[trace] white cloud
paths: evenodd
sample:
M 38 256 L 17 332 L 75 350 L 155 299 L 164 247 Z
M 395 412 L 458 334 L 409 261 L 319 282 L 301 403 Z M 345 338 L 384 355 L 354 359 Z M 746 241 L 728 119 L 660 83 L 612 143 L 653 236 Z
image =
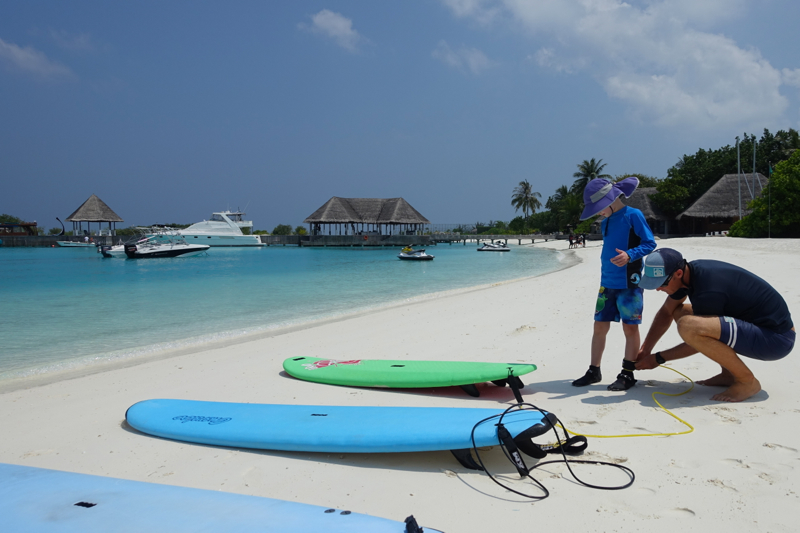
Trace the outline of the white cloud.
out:
M 494 64 L 484 53 L 477 49 L 473 48 L 462 47 L 457 50 L 453 50 L 443 39 L 432 52 L 432 56 L 449 66 L 460 69 L 466 68 L 474 74 L 479 74 L 485 70 L 492 67 Z
M 782 78 L 784 84 L 789 85 L 800 88 L 800 69 L 790 69 L 784 68 L 782 71 Z
M 456 16 L 463 18 L 469 18 L 476 20 L 482 24 L 488 24 L 499 14 L 500 10 L 497 6 L 493 6 L 493 0 L 442 0 L 442 2 L 450 8 Z
M 90 37 L 88 34 L 71 34 L 63 30 L 50 30 L 50 36 L 60 47 L 68 50 L 86 52 L 94 51 L 94 46 Z
M 312 22 L 311 27 L 301 22 L 298 27 L 330 38 L 340 46 L 351 52 L 357 52 L 359 43 L 366 41 L 357 31 L 353 29 L 351 20 L 338 13 L 325 9 L 311 16 Z
M 74 73 L 67 67 L 51 60 L 43 53 L 31 47 L 22 48 L 15 44 L 6 42 L 0 38 L 0 61 L 16 69 L 45 78 L 56 78 L 71 77 Z
M 610 97 L 625 102 L 634 116 L 666 126 L 691 124 L 698 128 L 762 127 L 781 118 L 789 101 L 779 92 L 782 85 L 800 85 L 800 69 L 779 71 L 755 50 L 740 48 L 733 39 L 710 31 L 720 20 L 738 17 L 744 12 L 746 0 L 654 0 L 633 4 L 617 0 L 557 0 L 532 2 L 527 0 L 441 0 L 458 17 L 471 17 L 482 23 L 488 12 L 529 34 L 539 45 L 538 51 L 528 57 L 543 68 L 569 73 L 586 72 L 602 85 Z

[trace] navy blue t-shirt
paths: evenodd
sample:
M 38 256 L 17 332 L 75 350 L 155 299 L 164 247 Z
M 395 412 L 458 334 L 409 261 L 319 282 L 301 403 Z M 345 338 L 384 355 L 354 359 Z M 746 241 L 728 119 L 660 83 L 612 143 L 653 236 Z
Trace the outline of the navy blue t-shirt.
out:
M 728 316 L 745 321 L 780 334 L 789 331 L 793 326 L 788 306 L 780 294 L 768 283 L 754 274 L 738 266 L 715 260 L 697 260 L 688 263 L 690 268 L 690 288 L 677 291 L 670 297 L 677 300 L 687 296 L 691 302 L 694 315 L 702 316 Z

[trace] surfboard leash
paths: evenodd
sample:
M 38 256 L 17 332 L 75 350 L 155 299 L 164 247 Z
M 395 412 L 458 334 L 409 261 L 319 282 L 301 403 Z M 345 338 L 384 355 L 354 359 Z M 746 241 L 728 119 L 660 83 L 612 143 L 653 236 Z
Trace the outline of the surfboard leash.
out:
M 570 438 L 562 425 L 557 423 L 557 418 L 532 404 L 521 402 L 506 409 L 502 414 L 489 417 L 478 422 L 472 429 L 471 438 L 477 463 L 493 482 L 507 490 L 523 497 L 538 501 L 547 498 L 550 494 L 546 487 L 531 475 L 532 471 L 545 465 L 564 462 L 574 479 L 582 485 L 599 490 L 620 490 L 631 486 L 636 478 L 633 470 L 623 465 L 602 461 L 568 459 L 567 455 L 580 453 L 587 447 L 586 436 L 578 435 Z M 530 495 L 514 489 L 500 482 L 486 469 L 475 441 L 475 430 L 482 424 L 497 419 L 498 442 L 505 455 L 517 470 L 521 478 L 528 478 L 535 483 L 544 494 L 540 495 Z M 504 417 L 510 412 L 519 410 L 537 410 L 555 434 L 558 445 L 541 446 L 521 438 L 514 439 L 502 423 Z M 630 478 L 627 483 L 617 486 L 608 486 L 594 485 L 581 480 L 572 469 L 571 464 L 589 464 L 615 467 L 625 472 Z M 519 451 L 538 459 L 544 458 L 548 454 L 560 453 L 563 459 L 541 462 L 528 469 Z M 564 441 L 559 437 L 556 426 L 560 426 L 564 432 Z
M 596 438 L 619 438 L 642 437 L 670 436 L 687 434 L 694 431 L 694 427 L 690 424 L 677 416 L 661 404 L 655 396 L 658 395 L 677 397 L 688 393 L 694 388 L 694 384 L 693 380 L 684 374 L 669 366 L 660 365 L 661 368 L 668 369 L 684 377 L 690 384 L 689 388 L 679 393 L 668 393 L 657 391 L 653 391 L 652 396 L 653 400 L 663 411 L 689 428 L 688 430 L 678 432 L 660 433 L 646 433 L 634 434 L 612 435 L 596 435 L 584 434 L 571 431 L 561 426 L 564 431 L 576 436 L 581 436 Z

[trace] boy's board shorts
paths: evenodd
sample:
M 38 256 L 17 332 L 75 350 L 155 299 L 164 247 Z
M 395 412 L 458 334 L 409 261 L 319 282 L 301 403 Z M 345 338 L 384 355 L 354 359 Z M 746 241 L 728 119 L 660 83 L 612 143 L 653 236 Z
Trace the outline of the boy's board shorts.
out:
M 643 288 L 638 288 L 612 289 L 601 286 L 599 290 L 594 318 L 597 322 L 617 322 L 621 321 L 626 324 L 636 325 L 641 324 L 643 308 Z
M 766 361 L 773 361 L 785 357 L 793 348 L 796 337 L 795 332 L 790 330 L 782 334 L 763 328 L 742 320 L 726 316 L 719 317 L 721 329 L 720 341 L 733 348 L 735 352 L 746 357 Z

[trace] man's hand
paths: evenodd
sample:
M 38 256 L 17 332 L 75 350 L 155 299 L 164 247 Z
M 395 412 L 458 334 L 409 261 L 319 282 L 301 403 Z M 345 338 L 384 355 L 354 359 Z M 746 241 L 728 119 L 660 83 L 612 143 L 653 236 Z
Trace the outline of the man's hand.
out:
M 612 258 L 611 261 L 615 266 L 622 267 L 626 265 L 626 264 L 630 262 L 630 257 L 625 250 L 616 249 L 618 255 Z
M 656 368 L 659 366 L 655 359 L 655 355 L 648 351 L 641 349 L 638 354 L 635 365 L 636 370 L 644 370 Z

